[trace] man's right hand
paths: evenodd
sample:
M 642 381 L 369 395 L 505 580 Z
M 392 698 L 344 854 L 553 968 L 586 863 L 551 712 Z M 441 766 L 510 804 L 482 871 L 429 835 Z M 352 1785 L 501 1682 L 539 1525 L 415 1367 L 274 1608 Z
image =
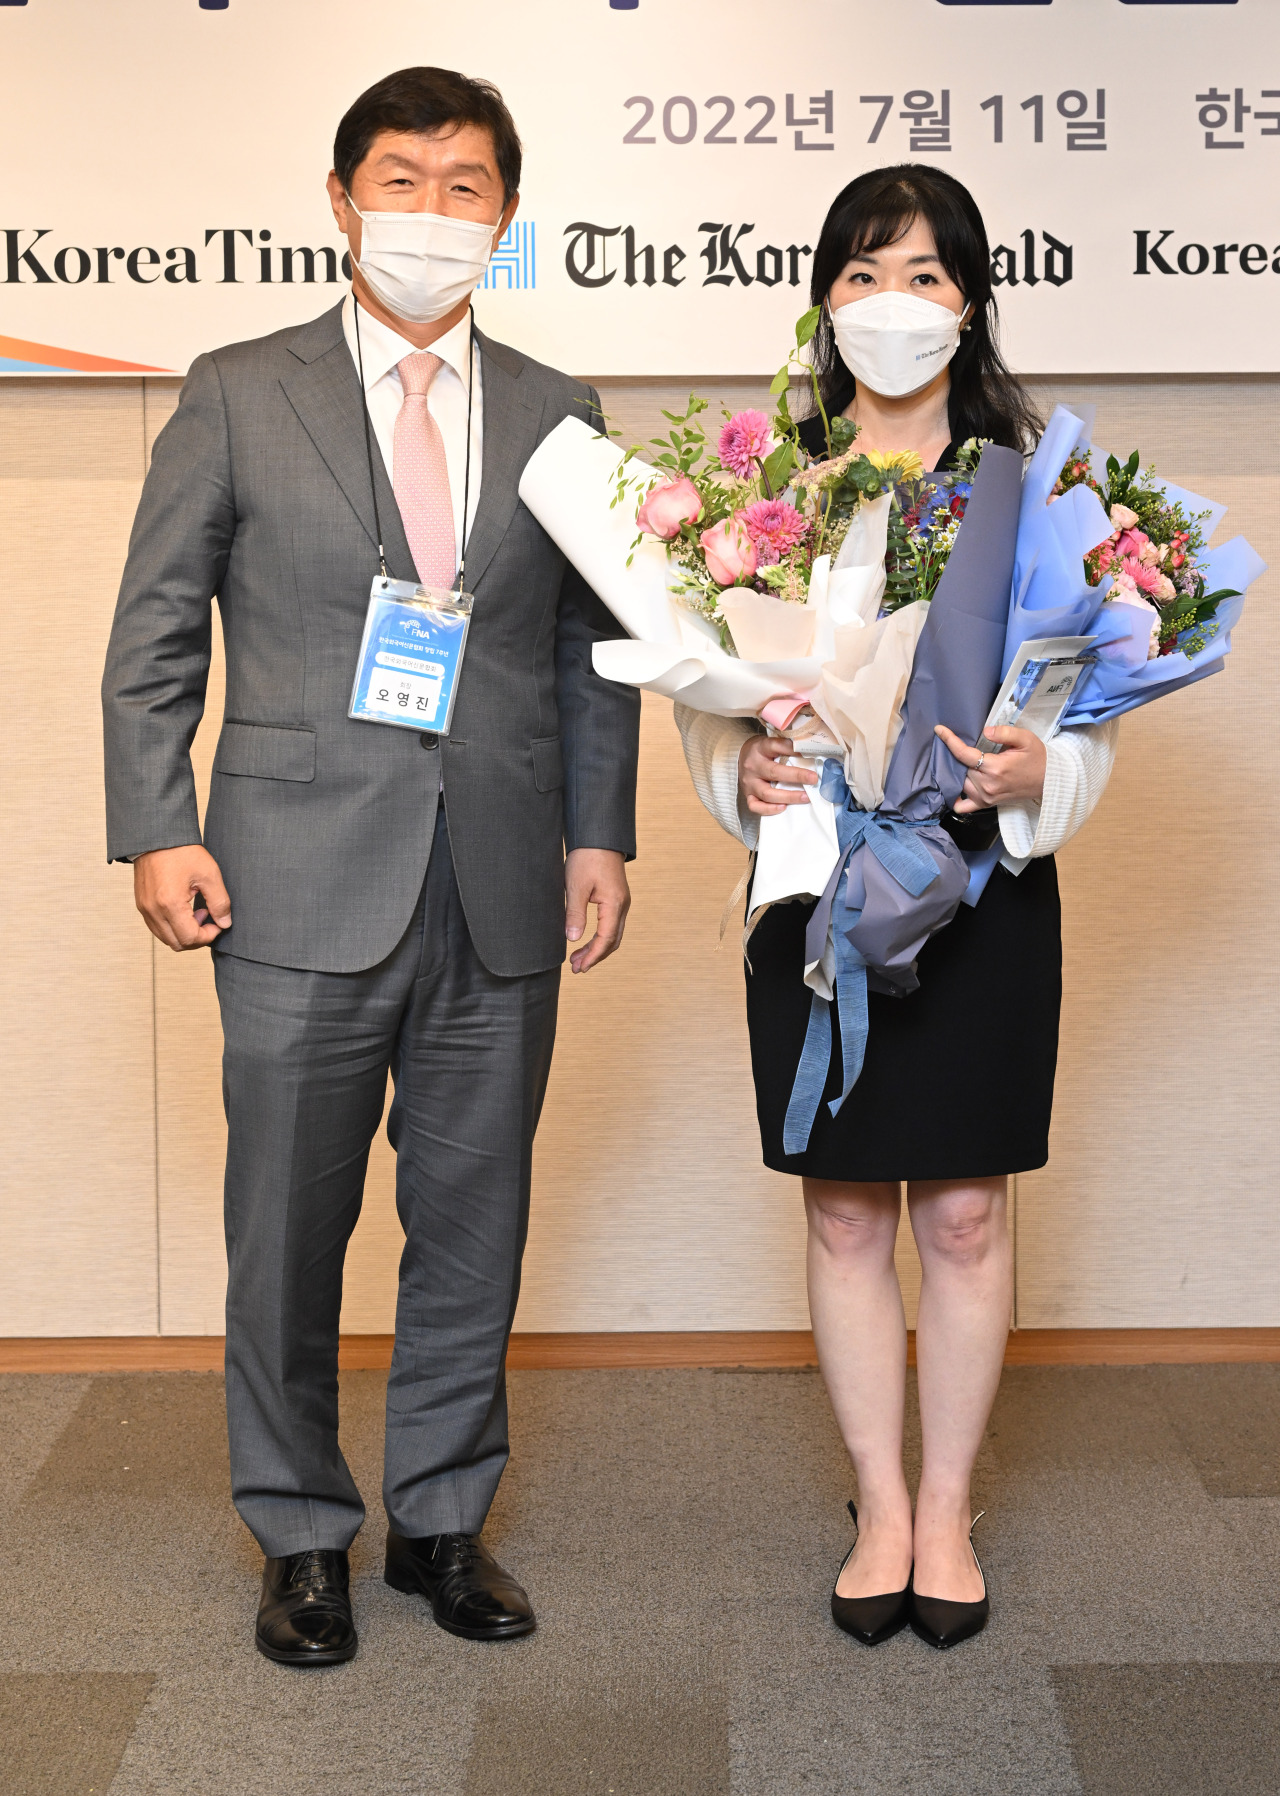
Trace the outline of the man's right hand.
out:
M 177 952 L 207 946 L 232 925 L 230 900 L 216 861 L 201 845 L 189 845 L 143 853 L 134 861 L 134 888 L 136 905 L 154 936 Z

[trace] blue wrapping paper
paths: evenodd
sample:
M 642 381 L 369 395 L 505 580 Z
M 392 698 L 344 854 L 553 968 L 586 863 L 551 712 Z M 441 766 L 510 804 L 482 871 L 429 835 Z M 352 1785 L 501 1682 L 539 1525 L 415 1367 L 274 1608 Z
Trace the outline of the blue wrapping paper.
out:
M 1004 673 L 1025 641 L 1055 635 L 1094 636 L 1095 665 L 1078 686 L 1063 717 L 1063 727 L 1096 723 L 1122 714 L 1219 671 L 1231 645 L 1231 631 L 1242 613 L 1245 590 L 1267 567 L 1242 536 L 1210 550 L 1202 561 L 1207 590 L 1235 589 L 1241 597 L 1220 602 L 1216 616 L 1218 631 L 1195 656 L 1178 652 L 1147 660 L 1150 613 L 1121 603 L 1105 603 L 1111 584 L 1109 575 L 1095 588 L 1086 582 L 1082 558 L 1110 536 L 1112 525 L 1096 494 L 1079 486 L 1048 502 L 1061 469 L 1085 433 L 1080 418 L 1058 406 L 1026 471 L 1020 509 L 1013 589 L 1005 646 Z M 1208 511 L 1207 530 L 1214 529 L 1226 508 L 1166 481 L 1163 490 L 1192 514 Z

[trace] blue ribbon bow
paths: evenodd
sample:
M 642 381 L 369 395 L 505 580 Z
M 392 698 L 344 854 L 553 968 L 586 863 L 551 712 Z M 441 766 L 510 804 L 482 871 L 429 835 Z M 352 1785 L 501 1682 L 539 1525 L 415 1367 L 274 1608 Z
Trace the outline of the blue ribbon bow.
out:
M 934 817 L 916 822 L 857 807 L 838 761 L 829 758 L 823 765 L 819 790 L 835 807 L 840 857 L 808 927 L 824 941 L 830 924 L 835 954 L 835 986 L 840 1028 L 843 1080 L 840 1095 L 829 1103 L 830 1114 L 837 1115 L 862 1071 L 869 1026 L 866 960 L 849 938 L 863 911 L 849 902 L 850 862 L 857 849 L 865 844 L 885 869 L 912 897 L 920 897 L 939 876 L 937 863 L 913 832 L 937 821 Z M 784 1123 L 783 1153 L 796 1154 L 806 1151 L 831 1061 L 832 1039 L 829 1002 L 814 991 L 807 1031 Z

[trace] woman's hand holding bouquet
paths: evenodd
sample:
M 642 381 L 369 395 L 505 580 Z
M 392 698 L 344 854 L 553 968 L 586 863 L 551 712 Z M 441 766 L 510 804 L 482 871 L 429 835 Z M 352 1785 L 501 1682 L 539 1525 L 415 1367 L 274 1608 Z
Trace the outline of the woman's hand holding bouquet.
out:
M 751 813 L 763 817 L 780 815 L 789 805 L 810 803 L 805 786 L 817 786 L 820 776 L 813 768 L 800 764 L 789 764 L 796 753 L 796 745 L 791 737 L 784 735 L 765 736 L 754 734 L 747 737 L 739 753 L 739 785 Z
M 1046 744 L 1033 731 L 1011 726 L 989 725 L 984 731 L 984 737 L 998 745 L 999 753 L 983 753 L 969 746 L 949 728 L 938 724 L 934 732 L 968 772 L 961 796 L 951 807 L 959 816 L 1023 801 L 1039 803 L 1043 793 L 1047 762 Z

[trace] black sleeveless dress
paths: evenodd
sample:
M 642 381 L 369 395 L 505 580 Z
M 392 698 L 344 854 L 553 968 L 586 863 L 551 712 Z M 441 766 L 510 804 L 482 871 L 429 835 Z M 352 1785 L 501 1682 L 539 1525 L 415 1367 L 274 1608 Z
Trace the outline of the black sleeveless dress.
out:
M 931 937 L 918 957 L 919 990 L 904 998 L 869 993 L 869 1034 L 862 1073 L 835 1119 L 826 1105 L 841 1085 L 838 1023 L 834 1014 L 832 1067 L 806 1152 L 791 1156 L 783 1152 L 783 1124 L 809 1020 L 812 994 L 803 982 L 805 928 L 814 902 L 777 903 L 766 912 L 748 944 L 747 1013 L 764 1163 L 779 1171 L 838 1181 L 957 1179 L 1004 1175 L 1045 1165 L 1057 1053 L 1061 987 L 1060 903 L 1054 860 L 1032 860 L 1018 877 L 997 865 L 976 908 L 962 904 L 952 922 Z M 946 467 L 956 447 L 951 444 L 938 466 Z

